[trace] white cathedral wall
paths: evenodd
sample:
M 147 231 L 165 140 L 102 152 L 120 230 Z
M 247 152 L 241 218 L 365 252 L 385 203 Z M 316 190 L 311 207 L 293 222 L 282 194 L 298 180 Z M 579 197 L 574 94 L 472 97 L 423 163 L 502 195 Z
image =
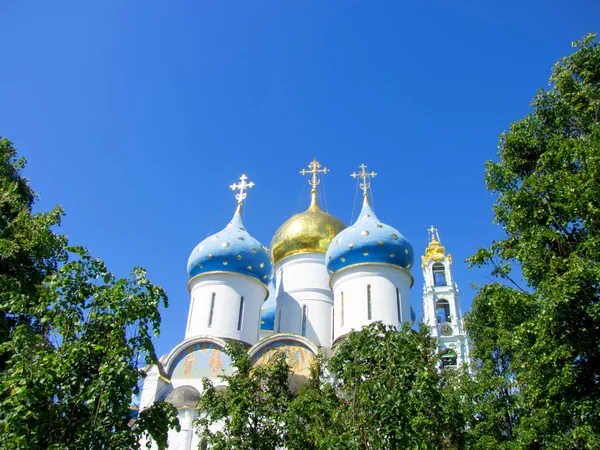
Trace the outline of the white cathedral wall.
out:
M 187 325 L 185 335 L 185 339 L 200 335 L 207 335 L 238 340 L 252 345 L 257 342 L 260 325 L 261 308 L 268 292 L 264 284 L 251 277 L 232 273 L 212 273 L 190 280 L 190 291 L 191 299 Z M 239 306 L 243 296 L 243 307 Z M 240 310 L 242 318 L 240 322 Z
M 288 333 L 303 335 L 317 346 L 331 347 L 332 343 L 331 321 L 333 304 L 333 294 L 329 285 L 329 277 L 325 264 L 325 254 L 312 252 L 295 254 L 284 259 L 278 263 L 275 269 L 276 279 L 276 293 L 275 332 Z M 306 306 L 306 332 L 303 334 L 303 306 Z
M 357 330 L 375 321 L 381 321 L 385 324 L 394 326 L 399 328 L 403 322 L 411 321 L 409 291 L 412 284 L 412 278 L 409 273 L 402 269 L 386 265 L 365 264 L 347 268 L 333 275 L 332 280 L 335 310 L 334 341 L 353 330 Z M 369 319 L 368 290 L 370 288 L 371 302 L 371 315 Z M 400 319 L 398 315 L 398 309 L 400 309 Z M 398 296 L 400 301 L 398 306 Z

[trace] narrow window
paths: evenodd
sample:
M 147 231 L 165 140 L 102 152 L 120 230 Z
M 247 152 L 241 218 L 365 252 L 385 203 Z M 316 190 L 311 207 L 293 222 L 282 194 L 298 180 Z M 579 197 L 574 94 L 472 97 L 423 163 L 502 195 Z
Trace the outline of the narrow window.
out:
M 278 321 L 277 329 L 277 333 L 279 333 L 281 329 L 281 310 L 279 310 L 278 313 L 278 318 L 277 323 Z
M 262 323 L 262 310 L 259 310 L 258 321 L 257 341 L 258 340 L 260 340 L 260 335 Z
M 212 327 L 213 317 L 214 312 L 215 300 L 216 295 L 213 291 L 211 301 L 209 314 L 208 325 L 209 328 Z
M 401 310 L 401 303 L 399 289 L 397 288 L 396 287 L 397 306 L 397 310 L 398 322 L 402 323 Z
M 307 306 L 305 305 L 303 305 L 302 310 L 302 336 L 306 336 L 307 320 Z
M 333 344 L 334 336 L 335 318 L 335 308 L 332 308 L 332 313 L 331 330 L 332 330 L 331 335 L 332 342 Z
M 344 327 L 344 293 L 342 290 L 341 295 L 341 327 Z
M 244 309 L 244 298 L 243 295 L 240 299 L 239 312 L 238 321 L 238 325 L 237 329 L 240 330 L 241 330 L 242 326 Z
M 189 331 L 191 325 L 194 308 L 195 302 L 195 297 L 192 297 L 192 301 L 191 302 L 189 316 L 188 318 L 187 331 Z
M 372 318 L 372 310 L 371 291 L 371 285 L 367 285 L 367 304 L 368 320 L 371 320 Z

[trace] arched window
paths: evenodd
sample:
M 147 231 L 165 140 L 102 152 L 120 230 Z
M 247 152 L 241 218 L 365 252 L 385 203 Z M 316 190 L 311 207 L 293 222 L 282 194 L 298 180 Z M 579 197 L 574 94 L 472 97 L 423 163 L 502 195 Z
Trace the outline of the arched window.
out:
M 444 367 L 451 366 L 456 366 L 457 364 L 457 356 L 456 352 L 452 349 L 448 349 L 446 350 L 445 350 L 441 357 L 442 366 Z
M 436 263 L 432 266 L 434 286 L 444 286 L 447 284 L 446 282 L 445 267 L 442 263 Z
M 436 304 L 436 309 L 437 319 L 438 323 L 451 322 L 450 310 L 450 306 L 448 301 L 444 299 L 439 299 Z

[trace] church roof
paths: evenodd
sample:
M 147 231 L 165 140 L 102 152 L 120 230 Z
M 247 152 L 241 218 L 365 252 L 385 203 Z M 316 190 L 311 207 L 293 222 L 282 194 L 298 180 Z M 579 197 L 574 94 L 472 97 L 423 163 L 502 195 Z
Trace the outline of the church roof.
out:
M 231 221 L 223 230 L 205 239 L 196 246 L 190 255 L 187 267 L 188 273 L 192 278 L 203 274 L 223 272 L 246 275 L 257 279 L 266 285 L 271 277 L 272 267 L 268 250 L 246 231 L 243 223 L 241 209 L 243 200 L 248 196 L 244 191 L 254 186 L 254 182 L 246 183 L 247 175 L 241 175 L 239 183 L 232 184 L 229 188 L 240 191 L 236 196 L 238 203 L 236 211 Z
M 242 274 L 253 277 L 266 284 L 271 277 L 272 267 L 269 255 L 268 249 L 248 233 L 244 227 L 240 208 L 238 208 L 232 219 L 224 229 L 200 242 L 191 253 L 188 262 L 188 273 L 191 277 L 212 272 L 226 272 Z
M 414 261 L 414 254 L 413 247 L 403 235 L 396 229 L 380 221 L 377 217 L 366 196 L 358 220 L 353 225 L 339 233 L 333 240 L 326 255 L 326 262 L 328 270 L 334 273 L 344 268 L 358 264 L 373 263 L 381 263 L 398 266 L 408 270 L 412 268 Z

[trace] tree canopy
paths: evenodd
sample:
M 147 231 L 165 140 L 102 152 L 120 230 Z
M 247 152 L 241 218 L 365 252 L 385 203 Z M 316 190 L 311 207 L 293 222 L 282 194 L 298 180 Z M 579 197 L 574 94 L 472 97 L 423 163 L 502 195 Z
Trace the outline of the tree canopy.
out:
M 102 449 L 137 448 L 140 436 L 147 432 L 164 447 L 168 426 L 177 427 L 175 410 L 169 404 L 159 403 L 141 413 L 137 423 L 132 420 L 131 402 L 138 389 L 138 381 L 143 372 L 138 365 L 154 363 L 156 359 L 151 337 L 158 333 L 160 321 L 158 305 L 168 303 L 164 291 L 150 282 L 142 268 L 135 268 L 129 279 L 118 279 L 108 271 L 104 263 L 79 247 L 67 247 L 67 237 L 54 233 L 53 228 L 59 225 L 63 212 L 59 206 L 48 213 L 32 213 L 36 195 L 21 173 L 25 163 L 8 140 L 0 139 L 0 361 L 2 365 L 0 373 L 0 448 Z
M 329 358 L 318 357 L 310 377 L 295 394 L 288 390 L 289 367 L 281 353 L 266 364 L 253 367 L 244 348 L 232 344 L 227 349 L 237 370 L 233 375 L 222 377 L 228 387 L 218 391 L 210 380 L 205 380 L 205 392 L 198 406 L 200 412 L 199 431 L 212 447 L 218 449 L 242 448 L 337 449 L 453 448 L 462 442 L 463 424 L 459 409 L 451 407 L 455 393 L 450 387 L 447 376 L 453 378 L 454 374 L 439 370 L 439 357 L 436 343 L 425 328 L 417 333 L 407 325 L 401 331 L 378 322 L 349 334 Z
M 487 188 L 496 195 L 495 221 L 503 227 L 506 237 L 471 257 L 471 262 L 478 265 L 491 264 L 498 281 L 485 286 L 478 292 L 466 321 L 474 346 L 473 355 L 479 362 L 479 395 L 486 407 L 479 408 L 471 435 L 477 442 L 514 443 L 516 447 L 543 448 L 596 448 L 600 447 L 600 240 L 600 49 L 594 35 L 589 35 L 574 44 L 576 52 L 559 60 L 553 68 L 549 88 L 539 90 L 532 103 L 533 111 L 522 119 L 512 123 L 509 130 L 500 136 L 499 161 L 487 163 L 485 177 Z M 524 286 L 519 284 L 514 268 L 521 270 Z

